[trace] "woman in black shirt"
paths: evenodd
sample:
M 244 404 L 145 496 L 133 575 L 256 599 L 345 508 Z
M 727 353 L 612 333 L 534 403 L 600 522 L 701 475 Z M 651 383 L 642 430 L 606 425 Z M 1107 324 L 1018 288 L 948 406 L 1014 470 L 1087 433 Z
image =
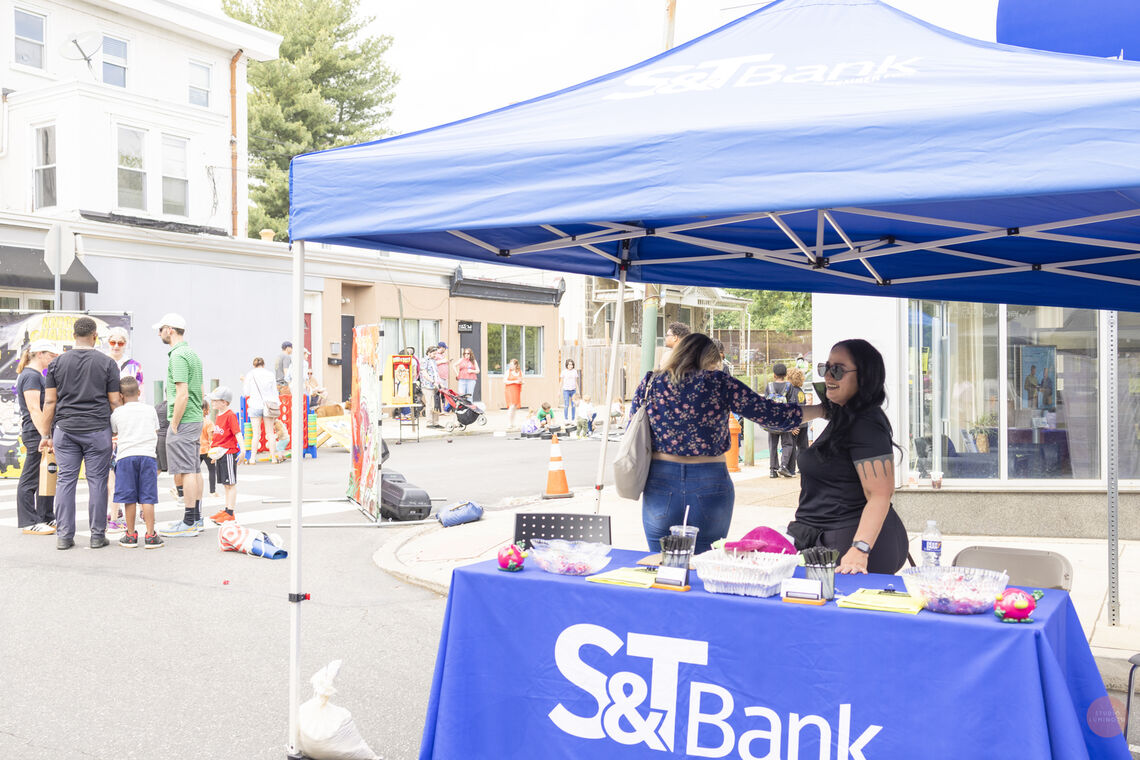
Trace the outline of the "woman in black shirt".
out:
M 799 550 L 812 546 L 823 546 L 840 551 L 838 573 L 896 573 L 906 561 L 908 539 L 905 528 L 890 504 L 895 482 L 892 429 L 882 407 L 885 397 L 885 367 L 881 354 L 866 340 L 854 339 L 838 342 L 831 350 L 827 363 L 817 368 L 827 388 L 823 406 L 828 425 L 813 445 L 798 456 L 801 478 L 801 493 L 795 518 L 788 528 Z

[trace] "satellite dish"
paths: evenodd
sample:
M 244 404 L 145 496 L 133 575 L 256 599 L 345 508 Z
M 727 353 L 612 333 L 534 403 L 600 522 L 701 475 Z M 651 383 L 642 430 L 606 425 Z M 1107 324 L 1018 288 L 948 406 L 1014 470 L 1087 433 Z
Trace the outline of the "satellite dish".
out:
M 59 52 L 62 57 L 69 60 L 84 60 L 90 72 L 95 75 L 92 59 L 102 45 L 103 37 L 102 33 L 95 31 L 70 35 L 60 47 Z

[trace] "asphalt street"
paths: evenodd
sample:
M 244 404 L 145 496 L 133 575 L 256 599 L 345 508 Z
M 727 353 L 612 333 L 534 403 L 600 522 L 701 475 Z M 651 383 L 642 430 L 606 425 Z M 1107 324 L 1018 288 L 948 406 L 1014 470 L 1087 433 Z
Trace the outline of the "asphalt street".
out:
M 54 537 L 26 536 L 14 528 L 14 480 L 0 480 L 0 649 L 5 653 L 0 679 L 0 756 L 24 760 L 69 760 L 73 758 L 282 758 L 287 738 L 289 612 L 287 563 L 219 551 L 216 528 L 196 537 L 170 538 L 162 550 L 89 549 L 86 535 L 77 535 L 76 549 L 57 552 Z M 333 702 L 351 710 L 364 737 L 385 759 L 413 758 L 417 754 L 446 599 L 431 592 L 396 581 L 373 565 L 372 554 L 386 541 L 398 541 L 408 528 L 363 527 L 306 529 L 303 541 L 303 587 L 313 598 L 302 605 L 302 700 L 310 697 L 309 676 L 332 659 L 344 659 Z M 549 444 L 480 436 L 393 446 L 389 464 L 437 497 L 473 499 L 491 507 L 505 499 L 536 495 L 544 487 Z M 251 527 L 288 534 L 277 527 L 288 507 L 260 501 L 288 496 L 288 465 L 261 464 L 239 469 L 239 516 L 248 515 Z M 305 460 L 306 499 L 338 499 L 344 495 L 349 459 L 344 451 L 321 450 L 318 460 Z M 562 447 L 572 485 L 590 484 L 598 441 L 573 441 Z M 367 523 L 353 507 L 331 503 L 306 505 L 306 522 Z M 160 480 L 160 517 L 172 520 L 181 513 L 166 491 L 171 481 Z M 80 527 L 86 523 L 86 487 L 80 483 Z M 221 506 L 216 500 L 205 504 L 208 515 Z

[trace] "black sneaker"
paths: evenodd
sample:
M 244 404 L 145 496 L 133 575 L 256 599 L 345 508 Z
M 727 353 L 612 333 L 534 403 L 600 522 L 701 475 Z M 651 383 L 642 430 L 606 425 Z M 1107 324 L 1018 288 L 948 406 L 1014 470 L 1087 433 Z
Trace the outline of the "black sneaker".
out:
M 139 540 L 137 532 L 132 533 L 126 533 L 119 539 L 118 544 L 124 548 L 137 548 L 139 544 Z
M 90 539 L 90 548 L 97 549 L 105 547 L 109 545 L 109 542 L 105 536 L 98 536 L 92 535 Z
M 163 539 L 156 533 L 145 535 L 143 543 L 145 549 L 151 549 L 162 548 L 164 545 Z
M 74 545 L 74 540 L 71 538 L 61 537 L 57 537 L 57 549 L 62 550 L 66 550 L 72 548 Z
M 780 467 L 777 473 L 781 476 L 789 478 L 795 477 L 796 476 L 785 467 Z

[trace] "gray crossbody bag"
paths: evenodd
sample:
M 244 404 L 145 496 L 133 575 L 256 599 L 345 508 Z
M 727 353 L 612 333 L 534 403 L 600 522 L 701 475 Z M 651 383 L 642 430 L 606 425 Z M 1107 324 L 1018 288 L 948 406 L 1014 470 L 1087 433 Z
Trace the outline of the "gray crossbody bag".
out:
M 643 402 L 628 427 L 623 437 L 613 466 L 615 487 L 619 497 L 636 500 L 641 497 L 649 472 L 652 454 L 652 434 L 648 412 L 652 383 L 657 375 L 652 375 L 647 385 Z

